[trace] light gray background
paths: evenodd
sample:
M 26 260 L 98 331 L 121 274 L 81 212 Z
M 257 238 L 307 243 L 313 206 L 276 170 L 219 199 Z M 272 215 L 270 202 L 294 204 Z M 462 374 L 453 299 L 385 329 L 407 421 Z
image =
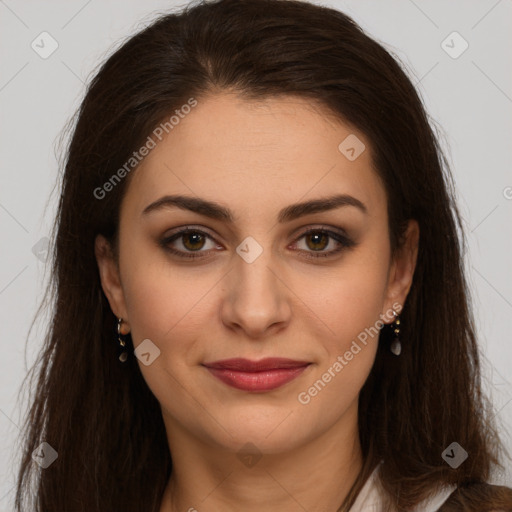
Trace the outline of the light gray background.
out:
M 512 0 L 455 1 L 385 0 L 328 0 L 317 3 L 336 7 L 354 17 L 370 34 L 401 58 L 423 97 L 430 114 L 442 128 L 458 190 L 458 201 L 465 220 L 470 249 L 466 262 L 474 303 L 488 390 L 492 393 L 503 437 L 512 451 L 510 428 L 512 421 L 512 342 L 512 274 L 511 270 L 512 234 L 512 64 Z M 160 0 L 58 1 L 0 0 L 0 231 L 2 243 L 0 271 L 0 512 L 12 510 L 16 442 L 24 404 L 17 401 L 19 385 L 40 346 L 45 319 L 40 320 L 27 341 L 28 330 L 43 292 L 45 264 L 33 254 L 32 248 L 48 234 L 58 194 L 50 195 L 57 173 L 55 146 L 62 128 L 79 104 L 84 92 L 84 84 L 98 65 L 121 40 L 146 24 L 156 12 L 162 12 L 187 3 Z M 42 59 L 31 47 L 31 43 L 43 31 L 48 31 L 60 46 L 48 59 Z M 440 43 L 455 30 L 469 43 L 468 49 L 455 60 L 446 53 Z M 512 469 L 506 475 L 497 475 L 496 480 L 512 486 Z M 447 43 L 459 48 L 460 40 Z

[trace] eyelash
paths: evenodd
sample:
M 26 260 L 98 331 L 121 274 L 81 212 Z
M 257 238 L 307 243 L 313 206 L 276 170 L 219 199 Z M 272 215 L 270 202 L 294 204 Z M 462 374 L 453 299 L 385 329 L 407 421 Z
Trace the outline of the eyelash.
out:
M 317 260 L 320 258 L 328 258 L 333 256 L 348 248 L 354 247 L 357 244 L 352 240 L 341 234 L 324 228 L 310 228 L 297 237 L 293 243 L 297 242 L 306 236 L 313 233 L 324 234 L 333 239 L 340 244 L 339 248 L 326 252 L 321 251 L 316 254 L 310 255 L 316 251 L 310 251 L 298 250 L 305 253 L 303 257 L 307 259 Z M 170 247 L 169 244 L 178 239 L 184 234 L 193 233 L 202 235 L 212 240 L 214 239 L 205 232 L 199 229 L 187 227 L 160 241 L 162 248 L 168 252 L 182 258 L 193 259 L 201 258 L 202 259 L 207 258 L 203 255 L 215 251 L 202 251 L 188 252 L 180 251 Z

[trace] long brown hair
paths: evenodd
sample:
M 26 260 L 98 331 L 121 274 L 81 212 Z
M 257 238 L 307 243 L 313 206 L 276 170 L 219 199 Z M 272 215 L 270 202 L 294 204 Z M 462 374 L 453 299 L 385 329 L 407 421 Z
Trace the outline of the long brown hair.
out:
M 375 364 L 359 398 L 359 430 L 365 465 L 343 506 L 347 511 L 372 469 L 383 459 L 382 483 L 396 509 L 406 511 L 442 484 L 457 484 L 463 489 L 488 480 L 504 451 L 493 424 L 491 407 L 481 392 L 480 361 L 463 262 L 465 248 L 464 227 L 454 199 L 453 182 L 434 127 L 414 87 L 397 60 L 347 16 L 336 10 L 294 0 L 218 0 L 191 4 L 178 13 L 164 14 L 117 49 L 98 70 L 78 111 L 66 155 L 52 245 L 52 282 L 46 293 L 52 298 L 52 317 L 40 356 L 27 376 L 38 381 L 24 429 L 24 449 L 17 483 L 16 510 L 47 512 L 94 511 L 157 512 L 173 467 L 159 404 L 145 382 L 134 357 L 122 364 L 116 354 L 115 318 L 102 290 L 94 252 L 94 238 L 100 233 L 116 244 L 120 202 L 136 167 L 99 199 L 95 193 L 126 163 L 157 125 L 192 97 L 199 101 L 209 94 L 230 89 L 249 99 L 295 95 L 323 105 L 332 115 L 358 128 L 371 142 L 375 167 L 386 188 L 391 249 L 399 249 L 407 219 L 417 219 L 420 229 L 419 253 L 413 282 L 402 313 L 403 352 L 398 358 L 389 353 L 389 330 L 382 329 Z M 57 450 L 58 459 L 46 469 L 39 469 L 30 456 L 43 440 Z M 454 469 L 440 455 L 455 440 L 468 454 L 467 460 Z M 507 491 L 503 498 L 488 496 L 484 505 L 509 507 L 512 497 Z M 484 510 L 482 498 L 474 510 Z

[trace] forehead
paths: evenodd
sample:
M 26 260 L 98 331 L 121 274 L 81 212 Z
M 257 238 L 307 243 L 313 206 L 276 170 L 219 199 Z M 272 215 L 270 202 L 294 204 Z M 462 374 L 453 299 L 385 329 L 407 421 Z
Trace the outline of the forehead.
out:
M 170 130 L 135 170 L 125 198 L 126 208 L 142 211 L 147 204 L 165 194 L 182 193 L 204 197 L 228 204 L 233 209 L 263 208 L 277 201 L 281 204 L 330 195 L 337 192 L 354 195 L 375 211 L 385 208 L 385 192 L 372 163 L 370 141 L 361 133 L 335 117 L 325 107 L 302 98 L 288 96 L 249 101 L 235 94 L 221 93 L 197 99 L 197 105 Z M 347 158 L 345 140 L 360 154 L 356 159 Z

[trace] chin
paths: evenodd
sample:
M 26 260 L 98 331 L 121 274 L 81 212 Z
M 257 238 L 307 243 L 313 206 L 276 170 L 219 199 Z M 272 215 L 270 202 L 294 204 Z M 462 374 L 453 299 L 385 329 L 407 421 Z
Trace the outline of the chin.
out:
M 228 444 L 222 444 L 223 448 L 234 453 L 238 456 L 248 453 L 249 454 L 274 455 L 285 453 L 291 451 L 300 447 L 304 440 L 297 437 L 296 435 L 292 437 L 290 432 L 286 431 L 283 436 L 277 435 L 271 435 L 266 438 L 266 434 L 256 433 L 249 429 L 245 430 L 241 430 L 231 438 L 223 440 Z
M 298 424 L 298 415 L 291 409 L 280 407 L 278 411 L 273 408 L 258 407 L 256 412 L 254 406 L 252 410 L 233 412 L 232 416 L 229 412 L 223 415 L 223 425 L 228 433 L 221 429 L 223 435 L 219 439 L 215 439 L 216 443 L 221 445 L 230 451 L 239 452 L 243 446 L 250 450 L 250 445 L 254 445 L 258 451 L 264 454 L 273 454 L 282 453 L 298 447 L 305 442 L 313 434 L 304 423 Z

